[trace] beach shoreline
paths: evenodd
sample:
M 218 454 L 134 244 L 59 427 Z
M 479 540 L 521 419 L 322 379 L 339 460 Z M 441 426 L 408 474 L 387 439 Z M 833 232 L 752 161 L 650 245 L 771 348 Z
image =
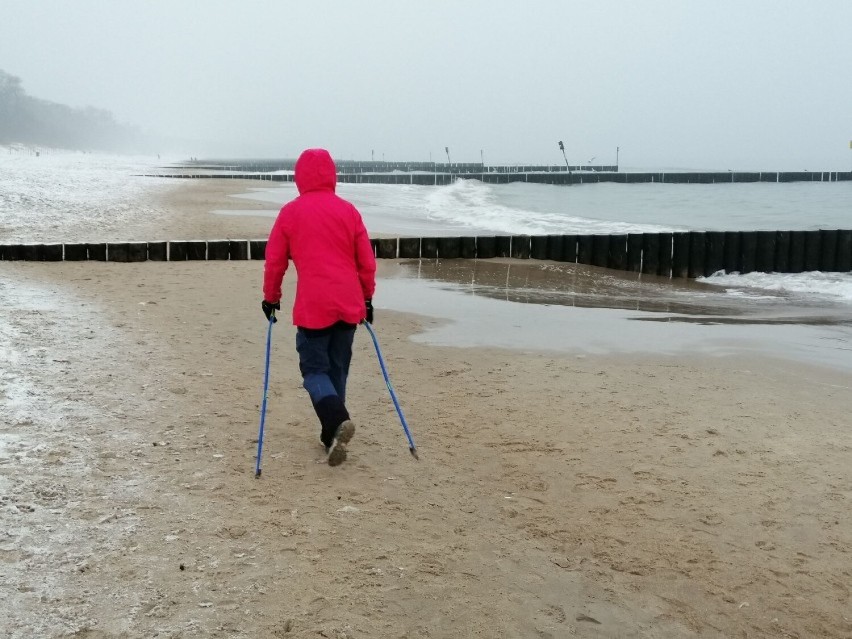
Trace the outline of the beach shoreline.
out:
M 315 418 L 300 383 L 288 314 L 273 329 L 273 354 L 262 480 L 253 479 L 266 327 L 259 307 L 262 261 L 165 263 L 0 263 L 0 291 L 7 303 L 0 340 L 8 365 L 3 372 L 4 422 L 0 435 L 0 478 L 6 527 L 0 578 L 11 586 L 0 627 L 10 636 L 138 636 L 439 637 L 472 636 L 540 637 L 844 636 L 852 632 L 848 577 L 852 573 L 848 417 L 852 408 L 852 373 L 743 350 L 735 354 L 591 353 L 429 344 L 419 338 L 452 320 L 383 307 L 382 288 L 401 277 L 412 282 L 410 267 L 380 260 L 375 326 L 391 376 L 422 458 L 412 460 L 365 331 L 357 334 L 348 403 L 359 427 L 346 464 L 335 470 L 322 463 Z M 169 213 L 168 239 L 266 236 L 270 219 L 212 216 L 242 184 L 180 183 L 156 205 Z M 294 272 L 285 277 L 285 304 L 293 298 Z

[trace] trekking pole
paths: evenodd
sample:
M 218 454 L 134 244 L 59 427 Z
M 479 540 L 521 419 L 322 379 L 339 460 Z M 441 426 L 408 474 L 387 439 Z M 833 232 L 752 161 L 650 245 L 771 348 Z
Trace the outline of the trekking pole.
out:
M 415 459 L 419 460 L 415 444 L 413 440 L 404 416 L 389 378 L 381 352 L 375 333 L 370 323 L 364 320 L 363 324 L 367 329 L 373 341 L 382 373 L 392 400 L 397 412 L 409 444 L 409 448 L 410 452 Z
M 256 460 L 255 477 L 259 478 L 261 474 L 261 459 L 264 429 L 267 400 L 271 346 L 271 335 L 273 323 L 275 322 L 273 309 L 269 319 L 266 346 L 265 370 L 259 430 L 257 455 Z

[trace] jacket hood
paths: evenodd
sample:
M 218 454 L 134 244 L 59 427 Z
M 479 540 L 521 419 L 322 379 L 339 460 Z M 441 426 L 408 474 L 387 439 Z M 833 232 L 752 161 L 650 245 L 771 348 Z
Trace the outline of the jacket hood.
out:
M 300 154 L 295 166 L 295 181 L 300 195 L 310 191 L 325 190 L 334 191 L 336 186 L 336 167 L 332 158 L 328 151 L 324 149 L 307 149 Z

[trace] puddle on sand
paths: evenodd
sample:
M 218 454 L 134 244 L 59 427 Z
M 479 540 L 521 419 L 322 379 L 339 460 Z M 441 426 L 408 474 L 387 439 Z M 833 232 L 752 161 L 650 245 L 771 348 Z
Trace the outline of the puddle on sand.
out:
M 446 324 L 428 329 L 413 339 L 433 344 L 466 347 L 497 347 L 530 351 L 600 354 L 641 353 L 723 355 L 743 353 L 768 355 L 852 370 L 852 328 L 848 313 L 839 307 L 810 305 L 779 295 L 757 300 L 727 296 L 716 287 L 696 282 L 623 275 L 579 265 L 468 260 L 420 261 L 402 262 L 398 267 L 385 269 L 391 274 L 381 280 L 375 302 L 378 307 L 452 320 Z

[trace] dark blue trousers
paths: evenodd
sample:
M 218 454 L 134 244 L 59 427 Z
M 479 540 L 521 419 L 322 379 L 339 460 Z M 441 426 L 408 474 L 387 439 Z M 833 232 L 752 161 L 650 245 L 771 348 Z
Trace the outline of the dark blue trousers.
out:
M 352 347 L 356 326 L 341 321 L 329 327 L 318 329 L 297 328 L 296 349 L 299 355 L 299 364 L 304 386 L 309 395 L 322 427 L 321 439 L 325 445 L 329 447 L 339 425 L 350 418 L 345 406 L 346 386 L 352 354 Z

